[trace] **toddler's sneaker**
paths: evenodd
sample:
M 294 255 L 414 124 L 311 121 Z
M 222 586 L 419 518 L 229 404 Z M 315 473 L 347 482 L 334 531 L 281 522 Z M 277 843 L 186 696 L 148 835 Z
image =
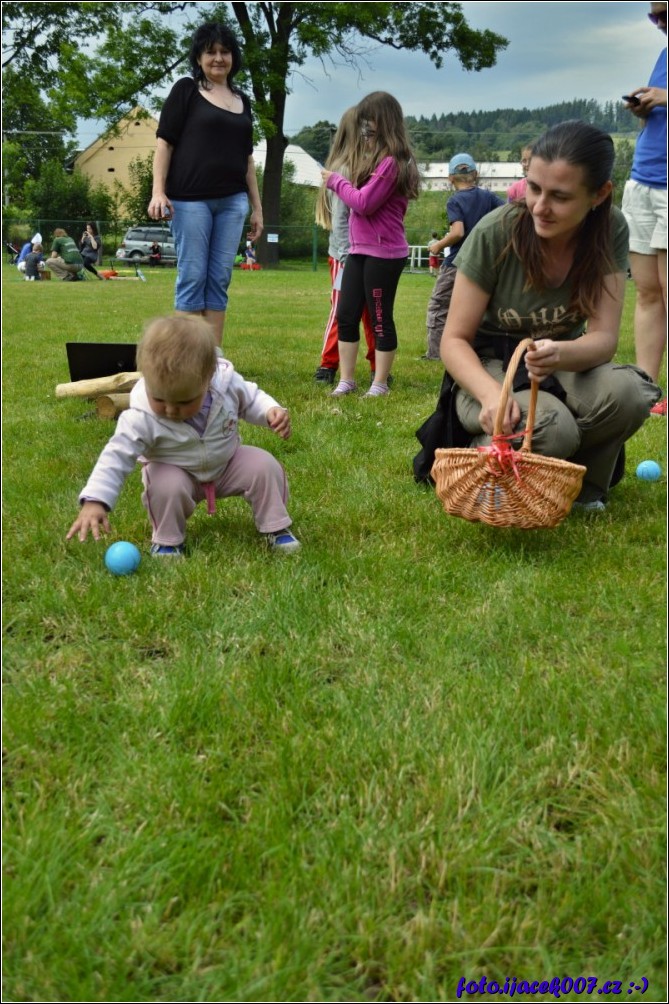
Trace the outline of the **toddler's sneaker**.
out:
M 151 546 L 150 551 L 151 556 L 158 557 L 172 557 L 179 558 L 184 557 L 184 553 L 185 549 L 183 544 L 174 546 L 168 545 L 163 545 L 155 543 Z
M 271 533 L 264 534 L 270 549 L 279 553 L 289 554 L 297 551 L 302 547 L 298 539 L 287 529 Z
M 667 399 L 666 397 L 660 401 L 653 406 L 650 410 L 650 414 L 654 416 L 667 417 Z

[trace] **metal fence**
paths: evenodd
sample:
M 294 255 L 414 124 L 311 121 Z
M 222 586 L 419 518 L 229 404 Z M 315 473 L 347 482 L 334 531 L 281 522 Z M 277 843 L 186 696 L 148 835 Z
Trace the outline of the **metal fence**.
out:
M 293 260 L 310 261 L 314 270 L 319 264 L 327 263 L 329 234 L 314 223 L 305 223 L 304 225 L 278 226 L 269 224 L 264 227 L 264 235 L 267 243 L 278 245 L 279 260 L 288 261 Z M 20 247 L 37 233 L 41 234 L 45 250 L 50 248 L 54 228 L 62 228 L 77 242 L 88 221 L 82 218 L 74 219 L 59 219 L 33 218 L 21 220 L 3 220 L 3 243 Z M 99 220 L 95 222 L 103 244 L 105 258 L 114 258 L 129 226 L 149 226 L 156 222 L 150 220 L 135 222 L 123 219 L 112 221 Z M 425 233 L 407 230 L 407 239 L 411 247 L 408 267 L 412 270 L 420 270 L 427 266 L 427 248 L 424 243 Z M 240 253 L 244 249 L 246 241 L 245 236 L 240 243 Z

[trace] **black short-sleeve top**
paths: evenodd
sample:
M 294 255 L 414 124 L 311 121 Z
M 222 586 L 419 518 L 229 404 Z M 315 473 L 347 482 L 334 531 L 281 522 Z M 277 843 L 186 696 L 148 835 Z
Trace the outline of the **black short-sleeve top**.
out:
M 166 184 L 167 197 L 178 200 L 193 201 L 229 196 L 248 190 L 246 179 L 249 158 L 253 149 L 252 113 L 248 97 L 241 95 L 244 110 L 240 113 L 229 112 L 214 105 L 203 96 L 197 83 L 191 78 L 181 78 L 174 85 L 163 106 L 156 135 L 167 142 L 173 148 Z

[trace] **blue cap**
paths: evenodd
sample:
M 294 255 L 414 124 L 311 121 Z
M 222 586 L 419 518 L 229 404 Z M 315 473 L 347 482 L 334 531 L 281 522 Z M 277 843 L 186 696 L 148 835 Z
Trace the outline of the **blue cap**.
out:
M 449 175 L 468 173 L 472 171 L 477 171 L 476 163 L 470 155 L 466 153 L 457 153 L 449 162 Z

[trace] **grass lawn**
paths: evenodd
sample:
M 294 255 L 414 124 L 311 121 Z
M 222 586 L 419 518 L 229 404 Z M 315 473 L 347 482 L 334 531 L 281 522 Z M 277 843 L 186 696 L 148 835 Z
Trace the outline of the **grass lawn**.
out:
M 104 570 L 104 544 L 65 542 L 79 491 L 114 425 L 88 416 L 90 402 L 54 399 L 55 384 L 68 381 L 65 341 L 136 341 L 145 319 L 172 310 L 174 270 L 156 270 L 141 282 L 25 283 L 4 264 L 4 572 L 5 766 L 4 1001 L 453 1001 L 461 977 L 499 981 L 589 977 L 622 981 L 622 993 L 648 979 L 645 1001 L 665 1001 L 665 477 L 653 484 L 633 476 L 641 459 L 656 459 L 666 473 L 666 422 L 651 418 L 628 446 L 628 471 L 602 516 L 571 516 L 555 531 L 502 531 L 445 516 L 433 492 L 412 482 L 415 430 L 433 409 L 442 367 L 421 361 L 431 280 L 425 273 L 403 276 L 396 305 L 400 342 L 393 392 L 387 399 L 334 401 L 313 379 L 328 307 L 328 268 L 236 273 L 231 289 L 225 350 L 240 371 L 290 407 L 295 432 L 289 441 L 245 425 L 244 440 L 271 449 L 287 468 L 300 555 L 281 558 L 263 551 L 244 501 L 219 502 L 215 519 L 200 506 L 191 520 L 187 561 L 152 561 L 138 473 L 132 475 L 112 517 L 113 539 L 133 540 L 145 554 L 137 575 L 117 579 Z M 630 282 L 619 360 L 633 361 Z

